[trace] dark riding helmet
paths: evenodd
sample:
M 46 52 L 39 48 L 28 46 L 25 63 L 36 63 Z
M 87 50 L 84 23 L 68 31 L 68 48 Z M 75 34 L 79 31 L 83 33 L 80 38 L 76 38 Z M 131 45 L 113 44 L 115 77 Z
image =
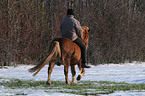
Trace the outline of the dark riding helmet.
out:
M 68 9 L 67 11 L 67 15 L 74 15 L 74 13 L 72 9 Z

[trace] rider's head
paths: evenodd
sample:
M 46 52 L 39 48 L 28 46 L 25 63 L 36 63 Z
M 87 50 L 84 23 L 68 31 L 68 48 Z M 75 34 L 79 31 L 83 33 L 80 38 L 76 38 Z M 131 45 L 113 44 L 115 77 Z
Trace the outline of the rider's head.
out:
M 72 9 L 68 9 L 67 11 L 67 15 L 74 15 L 74 13 Z

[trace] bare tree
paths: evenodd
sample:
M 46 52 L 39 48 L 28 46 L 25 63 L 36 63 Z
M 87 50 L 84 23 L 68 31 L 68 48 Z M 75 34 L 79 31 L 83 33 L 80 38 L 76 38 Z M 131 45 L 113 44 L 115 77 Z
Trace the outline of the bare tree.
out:
M 82 26 L 87 26 L 91 28 L 91 32 L 89 37 L 88 60 L 90 62 L 93 64 L 108 63 L 117 63 L 127 61 L 125 60 L 132 61 L 145 61 L 144 51 L 145 47 L 145 34 L 144 30 L 145 20 L 144 18 L 145 14 L 145 0 L 119 0 L 121 1 L 115 0 L 2 0 L 0 3 L 0 57 L 0 65 L 11 64 L 11 62 L 22 63 L 32 63 L 36 62 L 45 57 L 48 53 L 48 48 L 51 41 L 55 38 L 60 37 L 60 23 L 62 19 L 66 16 L 66 12 L 68 8 L 72 8 L 75 13 L 75 17 L 80 21 Z

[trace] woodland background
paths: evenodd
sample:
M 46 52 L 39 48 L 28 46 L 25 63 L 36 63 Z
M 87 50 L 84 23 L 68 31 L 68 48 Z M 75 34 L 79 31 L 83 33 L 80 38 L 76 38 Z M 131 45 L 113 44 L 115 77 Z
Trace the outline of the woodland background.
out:
M 119 63 L 137 61 L 145 61 L 145 0 L 0 0 L 0 65 L 18 64 L 23 63 L 33 64 L 39 61 L 48 55 L 49 46 L 51 41 L 55 38 L 60 37 L 60 23 L 62 19 L 66 16 L 66 12 L 68 8 L 72 8 L 75 14 L 75 18 L 79 20 L 82 26 L 87 26 L 91 28 L 91 31 L 89 37 L 89 46 L 87 52 L 88 62 L 89 62 L 95 65 L 97 64 L 110 63 Z

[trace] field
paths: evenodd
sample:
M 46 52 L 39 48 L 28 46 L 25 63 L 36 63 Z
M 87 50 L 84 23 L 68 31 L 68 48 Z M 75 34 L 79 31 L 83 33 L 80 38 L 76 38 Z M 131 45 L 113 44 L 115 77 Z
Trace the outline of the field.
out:
M 78 84 L 74 84 L 66 85 L 65 82 L 63 72 L 63 66 L 55 66 L 53 71 L 52 74 L 52 85 L 50 86 L 46 85 L 47 75 L 47 67 L 49 66 L 45 66 L 36 77 L 32 77 L 32 74 L 27 71 L 30 68 L 34 66 L 30 65 L 21 65 L 15 68 L 11 67 L 8 67 L 4 69 L 0 69 L 0 96 L 6 96 L 10 95 L 11 96 L 17 95 L 22 96 L 52 96 L 56 95 L 60 96 L 83 95 L 105 95 L 114 96 L 118 95 L 125 96 L 131 95 L 134 96 L 138 95 L 143 96 L 145 95 L 145 65 L 144 61 L 143 63 L 134 62 L 132 63 L 120 64 L 114 65 L 116 64 L 106 64 L 102 65 L 94 66 L 93 65 L 91 69 L 86 69 L 86 72 L 84 76 L 81 81 L 78 82 Z M 69 72 L 69 78 L 71 82 L 71 72 Z M 80 72 L 79 69 L 78 71 L 77 69 L 77 76 Z

